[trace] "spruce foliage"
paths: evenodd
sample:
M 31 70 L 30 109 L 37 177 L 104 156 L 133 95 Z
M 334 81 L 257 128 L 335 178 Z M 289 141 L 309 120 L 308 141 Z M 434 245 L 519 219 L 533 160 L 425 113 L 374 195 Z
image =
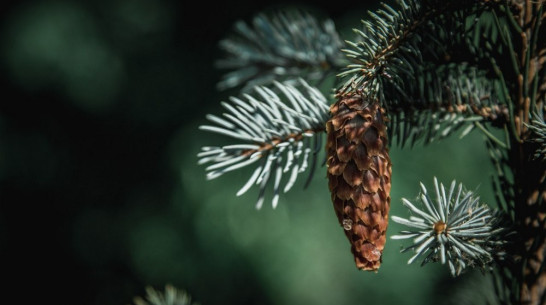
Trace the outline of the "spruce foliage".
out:
M 396 239 L 410 238 L 415 243 L 402 251 L 416 250 L 409 263 L 421 255 L 425 256 L 423 263 L 438 261 L 446 263 L 455 277 L 471 266 L 494 270 L 499 301 L 509 304 L 543 304 L 546 299 L 546 275 L 544 271 L 546 250 L 546 165 L 546 68 L 546 34 L 544 1 L 474 0 L 443 1 L 437 0 L 400 0 L 395 3 L 389 3 L 363 17 L 362 24 L 354 30 L 355 36 L 342 41 L 331 21 L 320 22 L 307 13 L 291 12 L 257 16 L 251 26 L 239 21 L 234 35 L 220 43 L 228 56 L 218 64 L 230 70 L 219 84 L 219 88 L 241 88 L 241 95 L 222 105 L 229 111 L 222 116 L 207 116 L 214 125 L 203 125 L 202 130 L 218 133 L 234 139 L 233 145 L 204 147 L 199 155 L 201 163 L 213 163 L 207 169 L 209 179 L 251 164 L 255 169 L 238 196 L 256 183 L 260 189 L 257 207 L 262 207 L 266 186 L 273 185 L 272 205 L 277 206 L 279 190 L 288 191 L 299 174 L 310 168 L 307 183 L 316 171 L 317 153 L 322 147 L 323 132 L 328 131 L 327 148 L 335 155 L 349 154 L 355 164 L 369 162 L 367 154 L 354 155 L 350 143 L 343 144 L 347 151 L 339 151 L 339 141 L 366 124 L 366 119 L 356 120 L 335 106 L 359 95 L 361 104 L 350 104 L 355 114 L 373 105 L 384 119 L 390 143 L 402 146 L 437 141 L 455 134 L 461 137 L 476 129 L 483 134 L 485 146 L 497 171 L 492 180 L 497 203 L 480 204 L 476 194 L 452 183 L 449 190 L 435 180 L 436 200 L 421 186 L 422 209 L 405 199 L 410 218 L 393 216 L 393 220 L 413 229 L 392 237 Z M 351 177 L 355 194 L 370 181 L 366 177 L 375 172 L 378 185 L 388 185 L 376 167 L 364 167 Z M 349 197 L 334 205 L 343 229 L 365 223 L 365 217 L 350 218 L 345 208 L 356 199 Z M 315 87 L 329 74 L 337 74 L 338 84 L 333 97 Z M 333 139 L 325 126 L 331 120 L 349 128 L 337 132 Z M 354 236 L 370 236 L 370 232 L 348 236 L 356 258 L 361 248 Z M 388 191 L 383 192 L 383 205 L 391 203 Z M 349 137 L 357 142 L 365 140 L 364 133 Z M 331 187 L 333 199 L 339 198 L 339 188 Z M 328 171 L 337 165 L 327 161 Z M 377 270 L 378 264 L 362 269 Z M 333 110 L 328 111 L 328 105 L 336 101 Z M 383 154 L 388 160 L 388 148 L 383 148 Z M 367 200 L 361 211 L 367 211 L 369 204 Z M 374 247 L 375 239 L 366 239 L 369 244 Z M 380 254 L 369 261 L 380 262 Z

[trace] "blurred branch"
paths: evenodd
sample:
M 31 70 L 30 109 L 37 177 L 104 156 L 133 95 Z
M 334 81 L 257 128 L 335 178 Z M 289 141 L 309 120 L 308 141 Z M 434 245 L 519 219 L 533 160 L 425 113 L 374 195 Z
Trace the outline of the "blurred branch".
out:
M 185 291 L 179 290 L 171 285 L 166 285 L 163 293 L 154 289 L 150 286 L 146 287 L 146 292 L 147 294 L 145 298 L 139 297 L 134 297 L 134 304 L 137 305 L 199 305 L 196 303 L 191 303 L 191 297 Z
M 235 35 L 220 42 L 220 47 L 226 52 L 227 58 L 216 62 L 219 68 L 234 70 L 225 75 L 218 85 L 220 89 L 232 88 L 244 84 L 243 91 L 247 92 L 257 85 L 264 85 L 272 82 L 303 77 L 308 81 L 319 81 L 323 79 L 329 74 L 336 71 L 347 63 L 345 58 L 340 50 L 343 44 L 331 20 L 326 20 L 321 23 L 308 13 L 294 10 L 290 11 L 281 11 L 269 17 L 264 14 L 259 14 L 254 18 L 252 27 L 241 21 L 237 22 L 235 26 Z

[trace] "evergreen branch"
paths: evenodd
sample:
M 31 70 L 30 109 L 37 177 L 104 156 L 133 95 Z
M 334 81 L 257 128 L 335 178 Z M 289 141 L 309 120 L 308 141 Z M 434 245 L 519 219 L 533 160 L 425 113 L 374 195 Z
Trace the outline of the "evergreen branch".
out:
M 181 291 L 170 285 L 166 285 L 164 293 L 156 290 L 151 287 L 146 287 L 146 292 L 147 294 L 145 299 L 141 297 L 134 297 L 134 305 L 197 305 L 197 303 L 192 303 L 191 298 L 185 291 Z
M 491 11 L 495 22 L 491 30 L 497 31 L 501 39 L 496 40 L 484 35 L 477 45 L 483 56 L 489 58 L 493 70 L 501 82 L 505 103 L 509 106 L 509 126 L 515 140 L 522 144 L 525 140 L 532 112 L 543 106 L 539 102 L 543 100 L 545 86 L 540 87 L 544 82 L 544 66 L 546 50 L 546 42 L 543 38 L 545 29 L 543 21 L 545 15 L 543 13 L 544 1 L 533 2 L 529 1 L 508 1 Z
M 508 117 L 508 110 L 506 106 L 500 103 L 493 92 L 491 81 L 485 77 L 485 73 L 470 68 L 462 64 L 457 65 L 444 65 L 415 72 L 412 84 L 402 88 L 396 84 L 386 85 L 384 96 L 390 102 L 386 103 L 387 111 L 391 120 L 389 124 L 389 134 L 398 136 L 398 144 L 402 146 L 409 140 L 412 145 L 422 138 L 427 143 L 446 137 L 465 126 L 461 138 L 467 134 L 482 121 L 498 126 L 506 124 Z
M 395 216 L 391 216 L 393 221 L 415 229 L 392 236 L 391 239 L 406 239 L 411 238 L 414 244 L 405 248 L 400 252 L 405 252 L 412 249 L 416 252 L 408 261 L 408 265 L 421 256 L 425 256 L 422 264 L 439 261 L 443 264 L 447 263 L 453 276 L 457 276 L 467 267 L 477 266 L 483 268 L 489 266 L 496 258 L 501 259 L 505 255 L 502 249 L 506 242 L 504 238 L 507 231 L 503 226 L 501 215 L 490 209 L 487 205 L 479 204 L 479 199 L 473 192 L 464 190 L 461 183 L 456 190 L 456 181 L 452 182 L 448 190 L 434 178 L 436 200 L 432 199 L 425 186 L 421 184 L 422 193 L 419 197 L 422 207 L 414 206 L 408 199 L 403 199 L 403 203 L 416 216 L 411 216 L 407 219 Z
M 374 91 L 379 89 L 377 78 L 382 75 L 388 77 L 389 72 L 385 70 L 386 62 L 399 50 L 399 46 L 414 34 L 415 27 L 416 28 L 427 20 L 431 13 L 422 11 L 418 1 L 410 0 L 409 5 L 403 0 L 397 1 L 401 9 L 396 10 L 386 4 L 382 3 L 383 9 L 379 9 L 376 13 L 368 12 L 372 20 L 362 20 L 363 30 L 354 29 L 355 33 L 359 35 L 360 41 L 356 42 L 346 41 L 353 49 L 344 49 L 348 57 L 353 59 L 354 63 L 350 64 L 347 69 L 337 76 L 342 76 L 353 75 L 340 89 L 338 94 L 343 94 L 350 89 L 358 88 L 362 86 L 366 86 Z M 419 52 L 413 45 L 409 44 L 405 49 L 410 53 L 419 54 Z M 416 65 L 408 64 L 398 59 L 398 64 L 403 67 L 407 70 Z M 410 69 L 407 74 L 412 74 Z M 408 59 L 414 61 L 410 56 Z
M 500 147 L 504 149 L 507 149 L 509 144 L 505 143 L 501 140 L 499 139 L 490 132 L 488 131 L 486 127 L 479 122 L 474 122 L 474 123 L 485 135 L 488 138 L 494 143 Z
M 507 155 L 507 151 L 502 149 L 491 140 L 488 138 L 486 143 L 489 152 L 490 158 L 496 171 L 492 178 L 493 182 L 493 189 L 498 208 L 500 210 L 504 211 L 505 214 L 511 217 L 512 221 L 514 220 L 515 206 L 516 199 L 513 187 L 514 183 L 510 178 L 511 177 L 509 160 Z M 508 133 L 507 129 L 504 133 Z
M 281 11 L 269 17 L 264 14 L 258 14 L 254 19 L 251 27 L 242 21 L 235 23 L 235 35 L 220 42 L 220 47 L 226 52 L 227 58 L 216 62 L 219 68 L 234 70 L 226 74 L 218 85 L 221 90 L 245 84 L 243 91 L 248 91 L 257 85 L 265 85 L 275 80 L 300 78 L 305 74 L 307 80 L 321 80 L 330 73 L 344 66 L 347 62 L 341 51 L 343 43 L 336 31 L 333 21 L 327 19 L 321 23 L 308 13 L 293 10 L 289 11 Z
M 282 178 L 287 173 L 288 179 L 284 185 L 283 192 L 287 192 L 294 184 L 298 175 L 304 172 L 310 167 L 308 181 L 312 178 L 317 161 L 317 154 L 322 147 L 322 134 L 325 130 L 325 123 L 329 116 L 329 108 L 325 97 L 315 88 L 300 79 L 300 84 L 305 91 L 305 95 L 294 86 L 275 82 L 275 88 L 285 96 L 284 102 L 273 90 L 266 87 L 255 87 L 256 97 L 245 94 L 246 101 L 233 97 L 230 103 L 221 103 L 229 111 L 221 117 L 210 115 L 206 117 L 215 125 L 202 125 L 200 129 L 224 135 L 241 142 L 220 147 L 203 147 L 199 155 L 199 164 L 213 163 L 207 167 L 207 179 L 214 179 L 226 173 L 252 164 L 259 163 L 250 178 L 237 194 L 239 196 L 246 192 L 252 185 L 257 184 L 260 190 L 257 205 L 258 210 L 263 204 L 266 187 L 274 180 L 272 206 L 277 207 Z
M 449 1 L 445 2 L 429 1 L 401 0 L 398 5 L 402 8 L 396 11 L 386 4 L 375 13 L 370 13 L 371 20 L 363 21 L 364 30 L 355 30 L 363 41 L 357 43 L 347 42 L 354 48 L 345 51 L 354 62 L 341 75 L 354 75 L 338 91 L 338 95 L 343 95 L 357 87 L 379 100 L 391 119 L 389 131 L 391 136 L 398 135 L 398 144 L 403 145 L 407 142 L 413 144 L 422 138 L 427 143 L 450 135 L 464 126 L 462 137 L 476 127 L 488 134 L 487 130 L 478 121 L 488 122 L 496 126 L 503 126 L 509 119 L 509 108 L 494 95 L 494 81 L 485 76 L 485 72 L 478 73 L 475 68 L 470 68 L 468 58 L 456 53 L 452 50 L 470 50 L 473 46 L 469 44 L 469 33 L 473 34 L 482 22 L 478 17 L 491 3 L 476 1 Z M 455 61 L 450 64 L 444 64 L 451 59 Z M 485 30 L 490 30 L 493 26 L 486 26 Z M 469 27 L 470 22 L 476 23 Z
M 339 76 L 352 76 L 338 91 L 339 96 L 355 88 L 363 89 L 369 94 L 379 97 L 382 103 L 386 102 L 382 95 L 384 83 L 400 82 L 402 80 L 414 79 L 415 70 L 428 60 L 435 59 L 442 59 L 450 53 L 448 47 L 457 36 L 453 33 L 465 33 L 466 27 L 466 17 L 486 5 L 475 1 L 435 1 L 397 0 L 400 9 L 396 10 L 385 4 L 375 13 L 370 12 L 371 20 L 363 20 L 363 30 L 354 29 L 361 41 L 346 43 L 353 48 L 344 50 L 349 58 L 353 61 Z
M 532 136 L 529 141 L 532 142 L 537 143 L 538 147 L 534 155 L 534 159 L 538 159 L 546 162 L 546 124 L 544 119 L 544 115 L 542 115 L 535 113 L 530 125 L 526 125 L 532 132 Z

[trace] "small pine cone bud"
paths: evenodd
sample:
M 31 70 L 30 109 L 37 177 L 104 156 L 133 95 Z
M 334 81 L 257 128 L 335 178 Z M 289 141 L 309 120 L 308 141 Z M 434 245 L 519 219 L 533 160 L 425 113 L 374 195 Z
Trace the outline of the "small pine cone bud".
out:
M 351 250 L 354 256 L 357 268 L 364 270 L 376 270 L 380 267 L 382 254 L 386 240 L 386 233 L 390 203 L 391 173 L 391 162 L 388 152 L 386 127 L 382 118 L 381 109 L 377 101 L 370 101 L 360 94 L 353 94 L 339 99 L 330 109 L 331 117 L 326 126 L 328 137 L 326 146 L 329 186 L 334 207 L 338 220 L 351 244 Z

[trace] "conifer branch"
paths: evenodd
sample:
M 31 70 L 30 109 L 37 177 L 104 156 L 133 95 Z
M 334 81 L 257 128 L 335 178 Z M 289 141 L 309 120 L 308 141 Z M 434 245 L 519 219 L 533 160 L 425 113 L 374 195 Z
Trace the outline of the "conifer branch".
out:
M 284 94 L 283 99 L 271 89 L 264 87 L 255 87 L 256 96 L 244 94 L 246 101 L 231 96 L 231 103 L 221 103 L 229 111 L 222 116 L 208 115 L 207 119 L 215 124 L 200 126 L 200 129 L 224 135 L 238 141 L 237 143 L 220 147 L 203 147 L 199 155 L 199 164 L 213 163 L 207 167 L 207 179 L 214 179 L 228 172 L 257 163 L 259 164 L 247 182 L 237 193 L 239 197 L 255 184 L 259 185 L 259 195 L 256 206 L 259 210 L 263 204 L 266 187 L 273 181 L 273 194 L 272 205 L 276 208 L 281 190 L 281 181 L 285 174 L 289 176 L 282 189 L 285 193 L 292 188 L 298 175 L 308 170 L 307 184 L 313 176 L 317 161 L 317 154 L 322 148 L 322 134 L 325 130 L 325 123 L 329 116 L 329 108 L 325 97 L 315 88 L 300 79 L 300 87 L 304 90 L 304 94 L 295 86 L 275 82 L 273 87 Z
M 416 72 L 413 85 L 407 86 L 405 90 L 396 85 L 392 86 L 385 86 L 385 97 L 389 102 L 386 110 L 390 117 L 389 129 L 390 135 L 398 137 L 398 144 L 402 146 L 407 142 L 413 144 L 422 138 L 427 143 L 447 137 L 463 127 L 461 138 L 467 134 L 482 122 L 497 126 L 503 126 L 508 121 L 508 108 L 497 99 L 490 80 L 485 77 L 484 73 L 463 65 L 450 65 L 448 66 L 440 66 L 434 69 Z
M 414 243 L 402 251 L 416 250 L 409 263 L 423 256 L 423 264 L 433 261 L 445 262 L 455 277 L 468 267 L 487 268 L 505 258 L 500 267 L 502 286 L 509 287 L 511 301 L 532 300 L 531 304 L 538 304 L 546 298 L 544 268 L 544 204 L 546 200 L 544 164 L 546 147 L 546 126 L 542 112 L 545 108 L 546 50 L 544 1 L 478 0 L 443 1 L 439 0 L 397 0 L 400 8 L 394 9 L 386 4 L 364 21 L 362 30 L 355 30 L 359 38 L 343 50 L 351 62 L 339 75 L 350 78 L 337 90 L 338 103 L 332 107 L 332 123 L 345 127 L 328 138 L 330 186 L 337 215 L 351 243 L 354 257 L 367 256 L 367 261 L 381 263 L 380 252 L 358 243 L 369 235 L 385 238 L 356 225 L 372 219 L 363 214 L 371 200 L 358 201 L 365 208 L 353 209 L 364 176 L 354 169 L 356 165 L 371 164 L 364 150 L 356 151 L 355 141 L 345 141 L 348 135 L 365 142 L 373 138 L 387 144 L 383 117 L 391 137 L 396 136 L 400 145 L 422 140 L 426 143 L 446 137 L 461 129 L 461 137 L 477 127 L 483 132 L 496 172 L 493 180 L 498 207 L 502 214 L 480 203 L 474 193 L 453 182 L 448 190 L 434 179 L 437 199 L 434 203 L 422 185 L 421 208 L 404 199 L 404 203 L 415 215 L 408 218 L 392 217 L 394 221 L 414 228 L 392 237 L 396 239 L 412 238 Z M 314 168 L 324 126 L 328 118 L 328 107 L 323 96 L 307 84 L 302 84 L 308 94 L 303 94 L 290 83 L 275 83 L 275 88 L 255 87 L 258 96 L 245 95 L 245 100 L 231 98 L 232 104 L 223 103 L 228 112 L 221 117 L 207 116 L 213 124 L 200 128 L 236 139 L 237 144 L 202 148 L 200 164 L 209 163 L 207 177 L 213 179 L 227 172 L 254 164 L 255 168 L 249 180 L 237 194 L 242 194 L 255 184 L 259 185 L 258 209 L 262 206 L 266 187 L 273 185 L 273 207 L 277 205 L 284 173 L 290 173 L 283 191 L 292 187 L 296 179 L 307 167 Z M 256 18 L 252 28 L 241 22 L 237 28 L 239 37 L 222 42 L 229 57 L 219 65 L 233 70 L 218 86 L 228 88 L 244 85 L 243 90 L 278 79 L 286 81 L 302 75 L 313 81 L 322 79 L 327 73 L 342 66 L 343 59 L 339 50 L 343 45 L 333 27 L 321 26 L 312 18 L 304 16 L 288 17 L 280 15 L 271 19 L 262 15 Z M 523 239 L 510 245 L 510 255 L 503 256 L 507 245 L 505 215 Z M 369 126 L 370 105 L 381 120 L 374 129 Z M 388 207 L 391 199 L 386 191 L 374 204 Z M 505 139 L 490 131 L 493 126 L 504 132 Z M 388 162 L 388 187 L 390 191 L 390 158 Z M 350 182 L 355 192 L 351 193 L 344 187 Z M 388 147 L 381 145 L 381 152 L 388 156 Z M 371 168 L 367 173 L 382 172 Z M 377 270 L 377 265 L 366 267 Z
M 425 63 L 428 58 L 443 58 L 445 54 L 445 46 L 439 37 L 431 35 L 433 34 L 444 33 L 448 41 L 456 29 L 463 33 L 465 27 L 464 18 L 484 5 L 473 1 L 434 1 L 398 0 L 400 9 L 396 10 L 386 4 L 382 3 L 383 8 L 374 13 L 369 11 L 370 20 L 362 20 L 363 30 L 354 29 L 359 36 L 360 41 L 354 42 L 346 41 L 352 48 L 343 50 L 353 62 L 339 76 L 353 75 L 337 92 L 342 95 L 352 89 L 359 88 L 374 96 L 381 97 L 383 84 L 395 82 L 405 79 L 413 79 L 415 69 Z M 446 27 L 453 26 L 452 14 L 458 20 L 457 29 Z M 381 103 L 385 102 L 384 98 L 380 98 Z M 461 16 L 456 14 L 464 12 Z
M 382 9 L 370 14 L 371 20 L 363 21 L 364 30 L 355 30 L 360 36 L 361 42 L 346 42 L 354 48 L 344 50 L 354 62 L 340 76 L 353 75 L 338 91 L 338 95 L 348 94 L 357 88 L 378 99 L 390 119 L 389 136 L 397 135 L 400 146 L 408 142 L 412 144 L 423 138 L 426 143 L 445 137 L 465 126 L 461 136 L 465 135 L 475 127 L 482 127 L 478 121 L 490 123 L 500 127 L 509 120 L 509 108 L 494 95 L 494 81 L 472 67 L 470 63 L 464 61 L 445 64 L 444 57 L 449 57 L 453 49 L 469 48 L 465 39 L 468 30 L 467 19 L 484 9 L 488 4 L 477 1 L 403 1 L 398 1 L 401 8 L 397 11 L 384 3 Z
M 546 124 L 544 119 L 544 115 L 542 115 L 535 113 L 530 125 L 526 125 L 532 132 L 532 137 L 530 138 L 530 142 L 538 143 L 538 147 L 534 155 L 534 158 L 539 160 L 546 161 Z
M 343 44 L 331 20 L 326 20 L 321 23 L 308 13 L 293 10 L 289 11 L 281 11 L 271 16 L 260 14 L 254 17 L 252 27 L 241 21 L 236 23 L 233 37 L 220 41 L 220 46 L 226 53 L 227 58 L 216 62 L 219 68 L 234 70 L 226 74 L 218 85 L 219 89 L 225 89 L 244 85 L 243 91 L 247 92 L 255 86 L 268 84 L 276 80 L 296 79 L 305 75 L 305 79 L 309 81 L 319 81 L 347 64 L 346 60 L 341 51 Z
M 501 216 L 486 205 L 479 203 L 479 198 L 471 191 L 464 190 L 461 183 L 457 188 L 454 180 L 448 190 L 434 178 L 435 194 L 436 200 L 432 199 L 425 186 L 421 184 L 422 192 L 419 197 L 422 207 L 417 207 L 406 199 L 402 199 L 404 205 L 414 214 L 407 219 L 392 215 L 392 220 L 413 229 L 390 237 L 394 239 L 412 239 L 414 244 L 401 250 L 402 253 L 413 249 L 415 253 L 408 261 L 409 265 L 421 256 L 425 256 L 421 265 L 431 262 L 440 261 L 443 265 L 447 262 L 452 276 L 458 276 L 466 267 L 487 267 L 497 259 L 502 259 L 505 254 L 503 248 L 506 243 L 504 237 L 507 231 L 503 226 Z
M 354 29 L 355 33 L 359 35 L 360 41 L 356 42 L 346 41 L 352 48 L 342 50 L 355 62 L 348 66 L 346 70 L 338 74 L 338 76 L 354 75 L 338 90 L 338 94 L 342 95 L 349 90 L 365 86 L 375 91 L 379 91 L 379 84 L 377 78 L 390 75 L 387 69 L 386 61 L 392 58 L 399 50 L 399 46 L 414 34 L 414 29 L 427 20 L 431 12 L 424 12 L 417 1 L 410 0 L 409 5 L 403 0 L 399 2 L 401 9 L 396 10 L 386 4 L 382 3 L 383 9 L 378 10 L 376 13 L 368 12 L 372 20 L 362 20 L 363 30 Z M 405 51 L 418 55 L 419 51 L 412 45 L 408 44 Z M 408 65 L 399 59 L 397 64 L 404 66 L 409 75 L 412 72 L 408 70 L 414 65 Z

